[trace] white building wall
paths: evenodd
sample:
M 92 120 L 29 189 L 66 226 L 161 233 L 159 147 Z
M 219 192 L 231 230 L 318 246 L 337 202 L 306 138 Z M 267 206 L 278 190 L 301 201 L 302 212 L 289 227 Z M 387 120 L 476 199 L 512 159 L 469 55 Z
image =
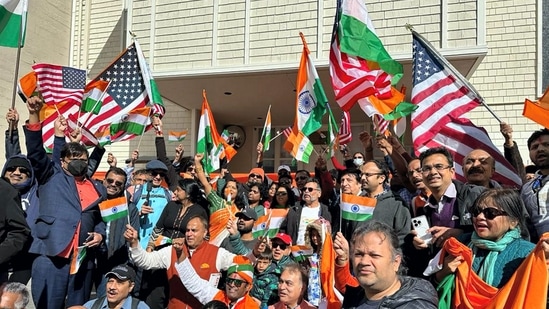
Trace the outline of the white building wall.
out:
M 69 54 L 71 15 L 71 6 L 69 1 L 63 0 L 53 0 L 49 1 L 30 1 L 25 44 L 21 52 L 19 78 L 31 71 L 31 67 L 34 62 L 39 62 L 68 65 Z M 0 129 L 2 136 L 8 127 L 4 117 L 12 103 L 13 80 L 15 72 L 15 67 L 17 48 L 0 47 L 0 93 Z M 15 106 L 20 114 L 19 128 L 29 116 L 25 105 L 17 95 Z M 0 162 L 4 162 L 5 152 L 3 140 L 0 144 Z M 20 129 L 22 152 L 26 153 L 25 143 L 23 133 Z

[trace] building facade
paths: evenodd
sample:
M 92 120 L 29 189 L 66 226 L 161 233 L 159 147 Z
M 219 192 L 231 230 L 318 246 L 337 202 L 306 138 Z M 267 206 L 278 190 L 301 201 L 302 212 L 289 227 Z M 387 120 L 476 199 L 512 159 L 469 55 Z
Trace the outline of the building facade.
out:
M 299 32 L 303 32 L 336 118 L 340 114 L 333 95 L 328 69 L 328 58 L 336 5 L 336 0 L 137 0 L 72 0 L 72 11 L 64 15 L 63 32 L 54 34 L 62 42 L 71 42 L 59 58 L 67 57 L 66 64 L 88 69 L 90 79 L 98 74 L 131 42 L 133 33 L 142 46 L 165 102 L 167 111 L 164 121 L 165 131 L 189 129 L 190 134 L 183 142 L 187 155 L 194 154 L 203 89 L 205 90 L 219 130 L 232 125 L 242 130 L 241 136 L 245 138 L 238 154 L 229 165 L 232 172 L 247 172 L 255 163 L 255 152 L 269 104 L 272 108 L 273 135 L 293 124 L 295 104 L 295 80 L 302 48 Z M 371 18 L 379 36 L 392 57 L 404 65 L 404 77 L 400 84 L 411 93 L 411 34 L 403 25 L 410 24 L 433 44 L 476 88 L 483 95 L 486 102 L 502 120 L 511 124 L 525 163 L 529 162 L 525 139 L 540 126 L 521 116 L 525 97 L 536 100 L 549 84 L 548 51 L 548 23 L 548 0 L 395 0 L 373 0 L 366 3 Z M 114 153 L 121 163 L 134 148 L 139 148 L 144 159 L 154 157 L 154 135 L 148 132 L 142 138 L 109 146 L 107 150 Z M 503 141 L 497 120 L 483 107 L 478 107 L 468 115 L 478 126 L 484 126 L 497 146 L 502 147 Z M 372 129 L 371 120 L 356 106 L 351 115 L 354 136 L 350 151 L 361 151 L 358 132 Z M 284 136 L 274 140 L 264 162 L 268 171 L 283 163 L 291 163 L 291 158 L 282 148 Z M 316 158 L 314 154 L 309 165 L 297 164 L 296 168 L 312 168 Z M 411 147 L 411 139 L 408 135 L 407 146 Z M 322 144 L 314 148 L 321 153 Z

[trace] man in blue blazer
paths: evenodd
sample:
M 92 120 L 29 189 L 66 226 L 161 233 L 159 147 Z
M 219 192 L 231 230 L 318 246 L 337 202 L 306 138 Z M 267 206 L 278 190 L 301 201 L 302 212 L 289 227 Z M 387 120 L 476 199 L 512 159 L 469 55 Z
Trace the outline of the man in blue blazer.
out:
M 106 189 L 101 183 L 89 179 L 86 174 L 88 170 L 88 162 L 98 158 L 89 157 L 86 147 L 76 142 L 65 143 L 66 120 L 61 116 L 55 121 L 54 128 L 55 135 L 53 153 L 51 159 L 46 154 L 42 140 L 42 129 L 39 117 L 42 101 L 39 97 L 32 97 L 27 102 L 29 113 L 29 119 L 24 127 L 28 156 L 39 184 L 40 203 L 38 216 L 32 228 L 35 236 L 29 252 L 39 255 L 32 265 L 32 293 L 34 302 L 37 308 L 63 308 L 84 303 L 89 299 L 91 290 L 95 248 L 105 239 L 105 226 L 97 204 L 106 198 Z M 77 260 L 78 252 L 85 248 L 86 256 Z M 102 154 L 99 150 L 99 161 Z

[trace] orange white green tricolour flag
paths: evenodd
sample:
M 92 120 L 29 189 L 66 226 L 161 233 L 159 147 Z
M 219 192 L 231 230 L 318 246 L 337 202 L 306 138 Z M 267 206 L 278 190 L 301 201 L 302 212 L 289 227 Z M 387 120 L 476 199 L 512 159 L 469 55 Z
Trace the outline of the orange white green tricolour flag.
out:
M 70 270 L 70 274 L 72 275 L 77 273 L 84 260 L 86 257 L 86 246 L 79 246 L 81 247 L 77 247 L 74 251 L 74 254 L 71 261 Z
M 169 131 L 169 135 L 168 140 L 171 142 L 178 142 L 183 141 L 186 137 L 188 133 L 188 130 L 185 130 L 181 131 Z
M 314 252 L 312 248 L 308 246 L 302 245 L 295 245 L 291 247 L 291 252 L 293 257 L 295 261 L 300 262 L 305 261 L 309 256 L 313 255 Z
M 364 221 L 370 218 L 373 214 L 377 200 L 375 198 L 365 197 L 348 194 L 341 194 L 341 201 L 340 205 L 342 218 L 347 220 L 354 221 Z
M 111 221 L 128 216 L 128 209 L 127 200 L 125 196 L 113 199 L 110 199 L 100 203 L 99 206 L 103 220 L 103 221 L 107 222 Z

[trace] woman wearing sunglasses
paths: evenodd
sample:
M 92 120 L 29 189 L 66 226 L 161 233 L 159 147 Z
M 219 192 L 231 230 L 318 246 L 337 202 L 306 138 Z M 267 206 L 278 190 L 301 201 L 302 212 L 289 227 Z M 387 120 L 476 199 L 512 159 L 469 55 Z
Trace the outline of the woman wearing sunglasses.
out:
M 534 244 L 528 241 L 528 230 L 525 223 L 526 209 L 519 195 L 513 189 L 491 189 L 483 192 L 477 199 L 470 211 L 473 223 L 474 230 L 473 234 L 466 234 L 461 237 L 460 241 L 471 248 L 473 255 L 472 269 L 484 281 L 490 285 L 499 288 L 506 284 L 525 258 L 534 249 Z M 442 270 L 438 271 L 434 276 L 439 283 L 448 275 L 455 272 L 457 268 L 463 261 L 462 256 L 445 256 Z

